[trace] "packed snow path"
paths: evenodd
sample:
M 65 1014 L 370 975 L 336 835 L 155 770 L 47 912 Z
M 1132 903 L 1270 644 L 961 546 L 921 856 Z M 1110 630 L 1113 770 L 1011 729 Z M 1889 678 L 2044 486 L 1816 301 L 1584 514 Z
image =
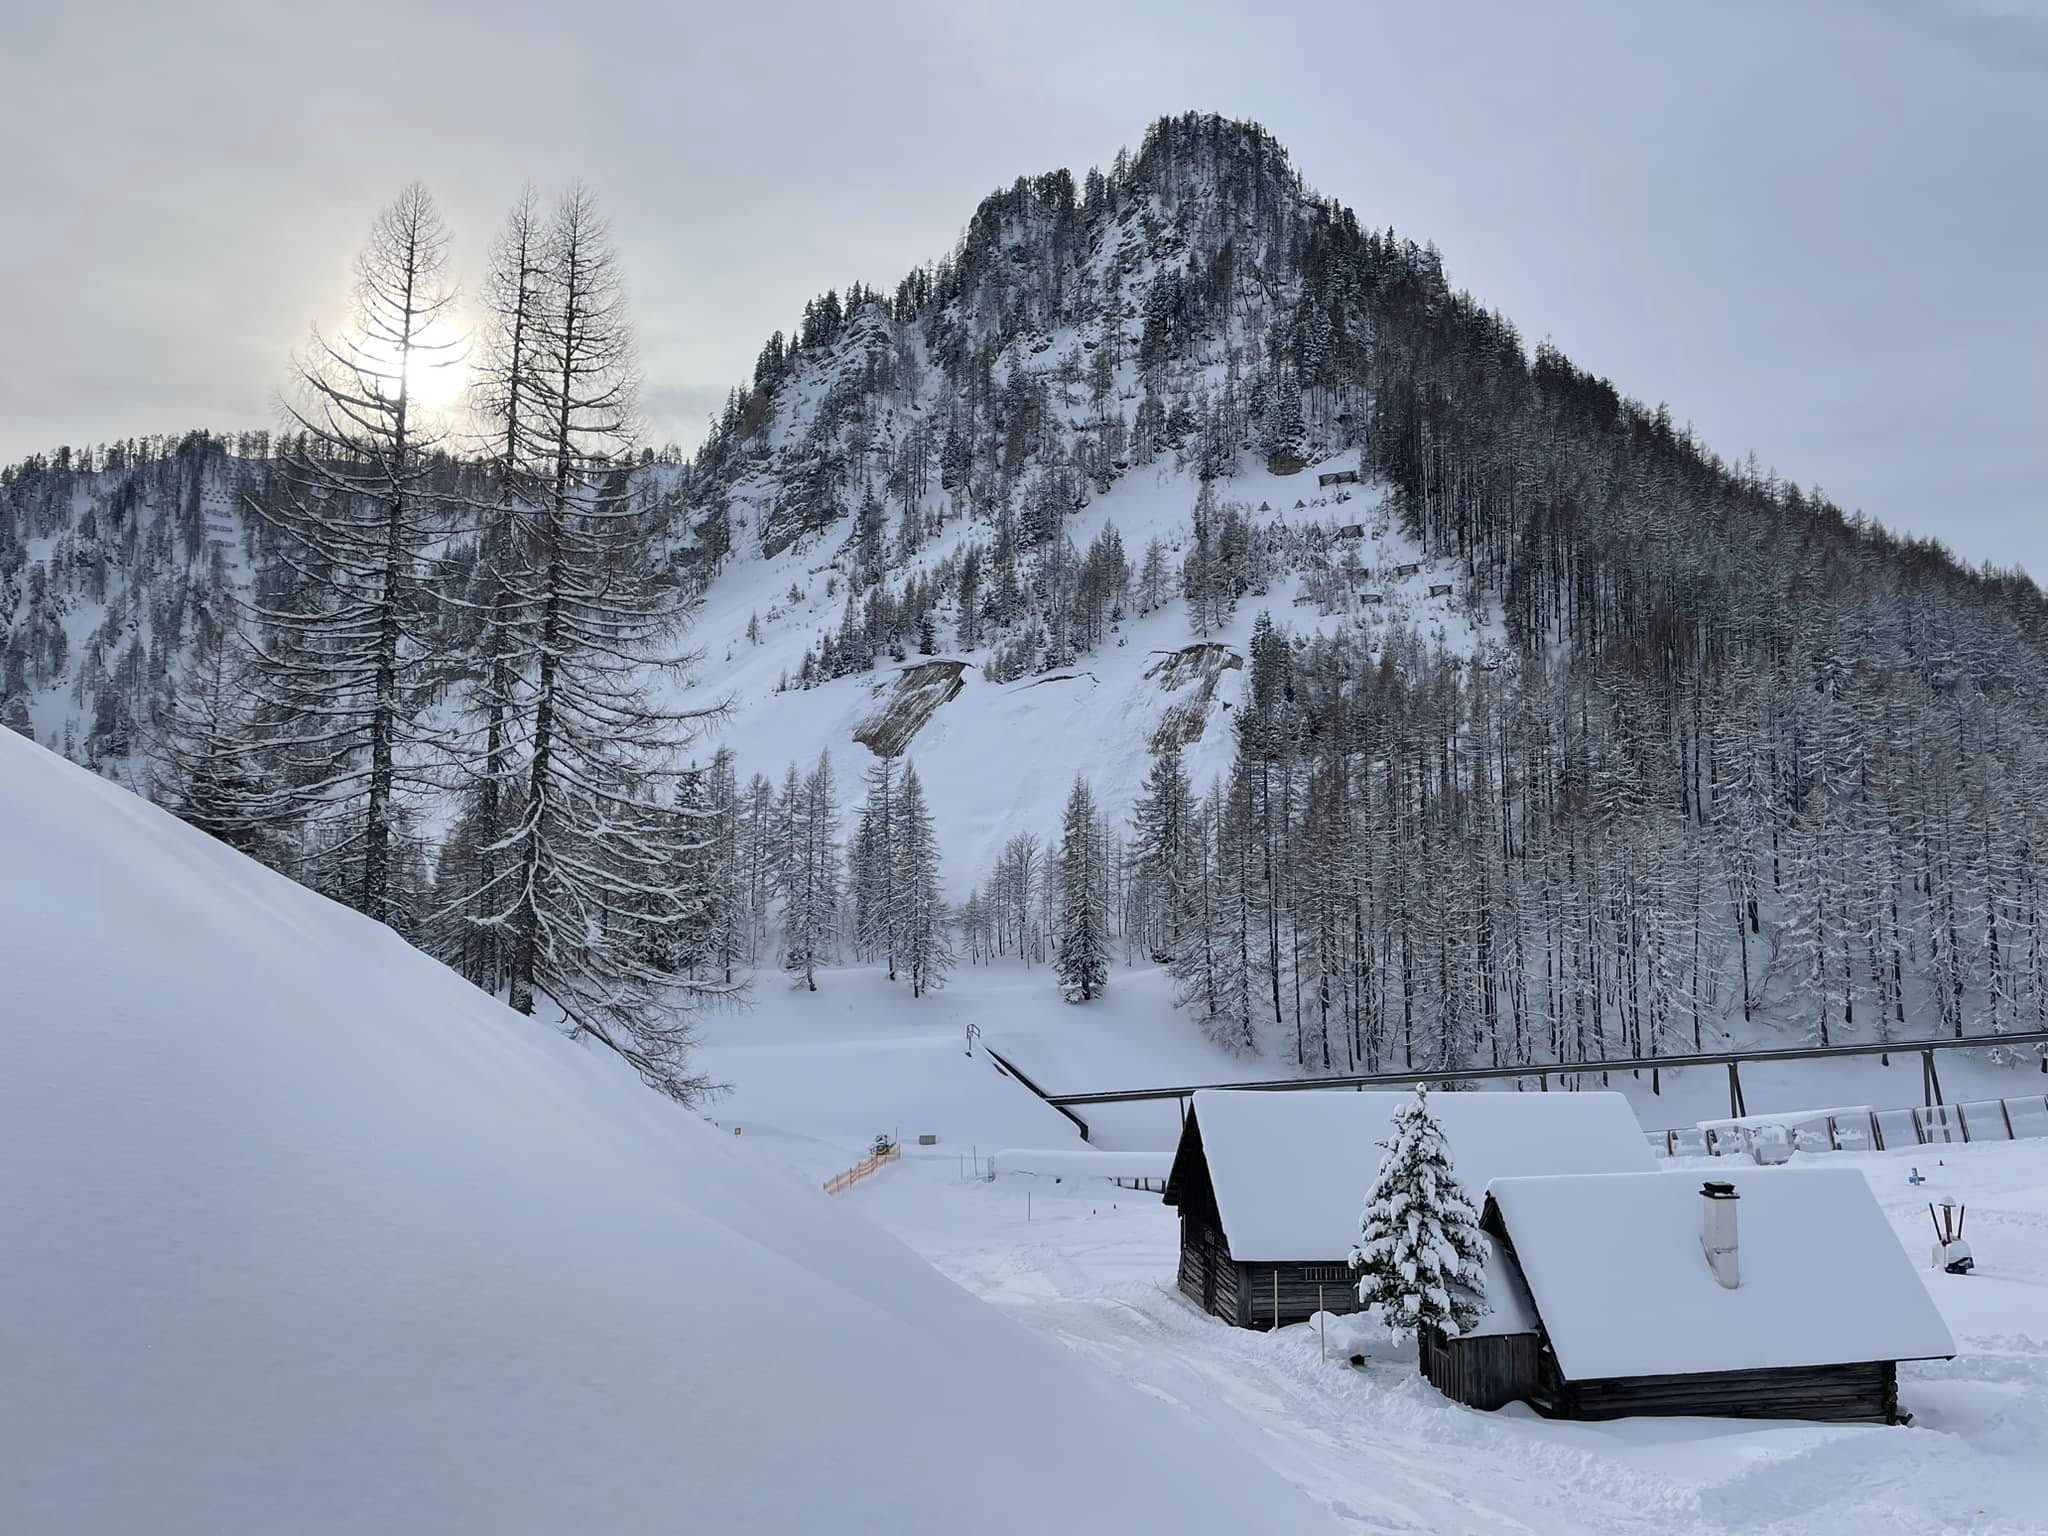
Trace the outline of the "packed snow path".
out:
M 1963 1352 L 1955 1362 L 1902 1366 L 1901 1398 L 1917 1418 L 1912 1429 L 1692 1419 L 1551 1423 L 1520 1407 L 1489 1415 L 1451 1405 L 1416 1374 L 1412 1349 L 1351 1319 L 1331 1323 L 1327 1362 L 1309 1326 L 1270 1335 L 1234 1329 L 1199 1313 L 1173 1286 L 1176 1216 L 1155 1197 L 1117 1189 L 1103 1180 L 999 1177 L 994 1183 L 961 1182 L 951 1159 L 917 1157 L 845 1198 L 907 1241 L 966 1288 L 1213 1432 L 1244 1446 L 1354 1529 L 1379 1532 L 1588 1533 L 1781 1533 L 1802 1536 L 2041 1531 L 2043 1447 L 2048 1447 L 2048 1144 L 1941 1149 L 1828 1158 L 1864 1169 L 1909 1253 L 1924 1263 L 1928 1198 L 1965 1199 L 1982 1270 L 1972 1278 L 1928 1277 Z M 1363 1372 L 1345 1363 L 1356 1337 L 1371 1356 Z M 1933 1181 L 1915 1188 L 1904 1181 L 1916 1163 Z

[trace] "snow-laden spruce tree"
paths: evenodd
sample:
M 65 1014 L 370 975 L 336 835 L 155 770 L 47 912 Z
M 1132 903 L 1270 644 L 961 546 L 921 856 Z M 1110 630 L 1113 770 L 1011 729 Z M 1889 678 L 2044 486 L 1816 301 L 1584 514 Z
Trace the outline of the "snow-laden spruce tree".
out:
M 1364 1202 L 1359 1240 L 1350 1257 L 1358 1276 L 1357 1293 L 1362 1306 L 1378 1305 L 1383 1321 L 1401 1330 L 1434 1327 L 1456 1338 L 1485 1315 L 1484 1241 L 1475 1209 L 1456 1180 L 1445 1137 L 1428 1108 L 1426 1087 L 1418 1084 L 1414 1097 L 1397 1111 L 1385 1157 Z
M 1133 811 L 1132 866 L 1139 880 L 1143 936 L 1154 961 L 1171 964 L 1183 948 L 1185 925 L 1199 903 L 1194 889 L 1196 797 L 1181 759 L 1178 741 L 1157 743 L 1144 787 Z
M 233 639 L 208 619 L 196 639 L 189 671 L 150 742 L 152 798 L 179 818 L 245 854 L 277 867 L 287 864 L 288 842 L 278 829 L 290 811 L 264 755 L 244 673 L 247 655 L 235 651 Z
M 1101 822 L 1091 790 L 1083 777 L 1076 777 L 1064 814 L 1062 836 L 1053 871 L 1057 903 L 1057 973 L 1062 991 L 1069 1002 L 1086 1002 L 1101 994 L 1106 985 L 1110 944 L 1109 863 Z
M 869 963 L 884 962 L 889 980 L 895 981 L 902 937 L 902 884 L 899 857 L 902 838 L 893 760 L 883 757 L 867 773 L 868 792 L 849 851 L 848 892 L 854 908 L 854 944 L 860 959 Z
M 898 950 L 909 970 L 913 998 L 941 986 L 955 962 L 940 872 L 940 858 L 935 824 L 913 765 L 907 763 L 897 810 L 899 842 L 897 861 L 900 888 L 895 926 Z
M 837 792 L 829 753 L 821 750 L 817 764 L 802 780 L 791 764 L 777 812 L 784 826 L 779 876 L 785 949 L 784 968 L 813 992 L 817 990 L 815 976 L 818 963 L 828 959 L 839 913 L 840 895 Z

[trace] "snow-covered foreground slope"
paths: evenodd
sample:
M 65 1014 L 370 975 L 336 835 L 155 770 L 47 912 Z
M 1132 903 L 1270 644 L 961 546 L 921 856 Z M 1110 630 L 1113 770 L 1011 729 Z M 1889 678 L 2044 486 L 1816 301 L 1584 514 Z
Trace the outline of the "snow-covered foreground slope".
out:
M 0 1530 L 25 1532 L 424 1531 L 1304 1531 L 1328 1528 L 1310 1502 L 1243 1453 L 992 1312 L 871 1225 L 645 1089 L 614 1061 L 501 1009 L 382 930 L 227 851 L 125 793 L 3 731 L 0 738 L 0 1490 Z
M 975 1293 L 1206 1428 L 1247 1448 L 1354 1530 L 1499 1536 L 1925 1536 L 1925 1532 L 2036 1533 L 2043 1529 L 2040 1480 L 2048 1431 L 2048 1142 L 2037 1141 L 1901 1153 L 1829 1155 L 1828 1165 L 1861 1168 L 1916 1265 L 1926 1262 L 1928 1197 L 1964 1200 L 1980 1270 L 1967 1278 L 1928 1273 L 1928 1285 L 1962 1351 L 1956 1360 L 1902 1365 L 1901 1400 L 1917 1421 L 1909 1428 L 1679 1418 L 1579 1424 L 1545 1421 L 1520 1406 L 1491 1414 L 1455 1406 L 1418 1376 L 1412 1345 L 1349 1317 L 1329 1323 L 1327 1359 L 1316 1329 L 1298 1325 L 1275 1334 L 1238 1330 L 1202 1314 L 1175 1289 L 1176 1214 L 1150 1196 L 1091 1179 L 1002 1176 L 992 1183 L 961 1182 L 943 1164 L 906 1162 L 845 1196 Z M 1906 1170 L 1917 1162 L 1933 1183 L 1909 1187 Z M 1354 1347 L 1369 1355 L 1363 1371 L 1346 1363 Z

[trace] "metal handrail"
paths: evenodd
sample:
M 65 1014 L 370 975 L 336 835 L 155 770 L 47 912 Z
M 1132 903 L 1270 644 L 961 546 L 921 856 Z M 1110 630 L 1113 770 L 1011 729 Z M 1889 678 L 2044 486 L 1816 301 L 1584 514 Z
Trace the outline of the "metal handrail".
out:
M 1414 1066 L 1401 1071 L 1312 1078 L 1266 1079 L 1154 1088 L 1042 1095 L 1054 1108 L 1191 1098 L 1197 1092 L 1219 1090 L 1286 1092 L 1338 1088 L 1397 1087 L 1422 1082 L 1432 1083 L 1579 1076 L 1594 1073 L 1720 1065 L 1731 1068 L 1732 1098 L 1740 1095 L 1734 1071 L 1739 1065 L 1898 1053 L 1920 1053 L 1928 1070 L 1929 1104 L 1941 1103 L 1938 1078 L 1931 1077 L 1932 1056 L 1939 1051 L 2048 1044 L 2048 1030 L 1981 1036 L 1745 1050 L 1571 1062 L 1530 1063 L 1511 1066 L 1438 1070 Z

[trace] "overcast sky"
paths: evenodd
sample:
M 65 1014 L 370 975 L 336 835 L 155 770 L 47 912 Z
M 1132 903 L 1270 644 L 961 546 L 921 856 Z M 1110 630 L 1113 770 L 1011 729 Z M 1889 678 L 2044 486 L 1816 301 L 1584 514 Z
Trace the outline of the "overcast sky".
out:
M 1663 402 L 1729 459 L 1746 454 L 1899 528 L 1942 536 L 1965 558 L 2048 569 L 2048 0 L 1759 0 L 1755 3 L 1262 4 L 778 4 L 246 4 L 108 3 L 15 8 L 0 57 L 0 456 L 151 431 L 267 425 L 287 354 L 337 302 L 371 214 L 411 177 L 426 180 L 454 225 L 458 270 L 473 285 L 490 236 L 523 177 L 552 189 L 579 174 L 602 196 L 621 246 L 641 339 L 652 435 L 691 443 L 772 328 L 790 328 L 808 295 L 859 277 L 882 287 L 950 247 L 981 195 L 1022 173 L 1106 163 L 1159 115 L 1193 108 L 1255 118 L 1276 134 L 1314 188 L 1443 251 L 1451 279 L 1637 397 Z

